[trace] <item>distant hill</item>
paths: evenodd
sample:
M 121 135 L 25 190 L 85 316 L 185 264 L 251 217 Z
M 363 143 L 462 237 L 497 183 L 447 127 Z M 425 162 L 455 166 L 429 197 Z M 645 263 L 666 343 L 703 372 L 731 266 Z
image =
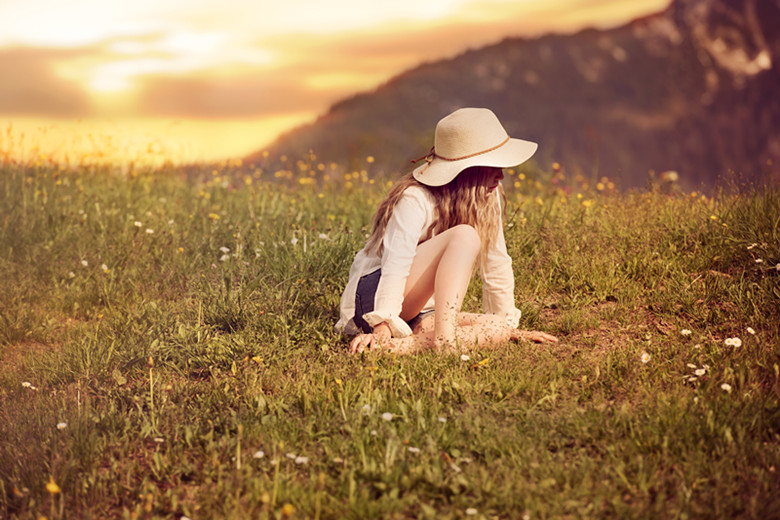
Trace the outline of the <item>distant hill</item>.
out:
M 321 160 L 343 162 L 374 156 L 376 169 L 388 172 L 406 171 L 410 160 L 426 153 L 433 143 L 433 128 L 439 119 L 459 106 L 485 106 L 495 111 L 511 135 L 540 142 L 536 160 L 545 168 L 557 160 L 568 170 L 617 179 L 621 187 L 644 185 L 649 171 L 677 170 L 686 186 L 710 185 L 732 170 L 749 179 L 778 179 L 780 158 L 780 0 L 674 0 L 666 10 L 610 30 L 586 30 L 570 35 L 549 35 L 533 39 L 514 38 L 449 59 L 423 65 L 403 73 L 372 92 L 360 94 L 336 104 L 317 121 L 281 136 L 269 149 L 271 156 L 301 157 L 312 149 Z M 246 159 L 251 162 L 259 157 L 256 153 Z

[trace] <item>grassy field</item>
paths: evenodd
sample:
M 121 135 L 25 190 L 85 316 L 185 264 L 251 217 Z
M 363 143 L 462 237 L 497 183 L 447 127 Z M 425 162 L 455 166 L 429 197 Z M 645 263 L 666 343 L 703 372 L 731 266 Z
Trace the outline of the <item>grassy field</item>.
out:
M 353 255 L 363 244 L 371 215 L 387 186 L 368 171 L 344 172 L 335 166 L 298 162 L 294 174 L 229 162 L 197 170 L 115 171 L 108 167 L 64 169 L 45 161 L 0 166 L 0 518 L 51 518 L 778 518 L 780 509 L 780 189 L 706 196 L 656 187 L 630 194 L 616 193 L 608 183 L 536 168 L 508 175 L 506 236 L 516 275 L 516 299 L 523 312 L 522 328 L 544 330 L 561 337 L 557 345 L 513 343 L 499 349 L 455 355 L 348 355 L 345 340 L 333 331 L 339 298 Z M 468 309 L 480 309 L 476 279 L 465 302 Z

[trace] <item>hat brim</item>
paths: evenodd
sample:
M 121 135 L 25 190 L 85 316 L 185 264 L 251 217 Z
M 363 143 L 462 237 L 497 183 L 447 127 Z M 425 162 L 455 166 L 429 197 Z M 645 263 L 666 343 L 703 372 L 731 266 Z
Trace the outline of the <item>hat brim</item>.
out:
M 503 145 L 489 152 L 458 160 L 446 160 L 437 156 L 429 163 L 424 163 L 413 171 L 414 178 L 423 184 L 430 186 L 442 186 L 453 180 L 459 173 L 468 168 L 476 166 L 507 168 L 519 165 L 532 157 L 538 148 L 538 144 L 533 142 L 515 138 L 511 138 Z

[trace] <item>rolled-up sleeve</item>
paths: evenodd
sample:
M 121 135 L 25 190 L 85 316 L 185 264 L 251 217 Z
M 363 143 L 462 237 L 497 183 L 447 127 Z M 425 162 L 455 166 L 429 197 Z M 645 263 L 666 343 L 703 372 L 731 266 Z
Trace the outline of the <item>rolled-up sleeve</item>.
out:
M 411 335 L 412 331 L 406 322 L 400 318 L 405 286 L 415 255 L 418 243 L 429 219 L 429 211 L 420 194 L 409 188 L 395 207 L 386 228 L 383 243 L 383 252 L 381 260 L 381 277 L 376 291 L 373 311 L 363 315 L 363 319 L 373 327 L 383 322 L 387 322 L 394 337 L 405 337 Z
M 488 251 L 486 259 L 480 270 L 483 283 L 482 295 L 483 301 L 483 309 L 486 314 L 492 314 L 504 317 L 511 326 L 517 328 L 521 315 L 521 311 L 515 307 L 514 294 L 514 274 L 512 268 L 512 260 L 507 251 L 503 228 L 503 223 L 500 223 L 498 235 L 492 246 Z

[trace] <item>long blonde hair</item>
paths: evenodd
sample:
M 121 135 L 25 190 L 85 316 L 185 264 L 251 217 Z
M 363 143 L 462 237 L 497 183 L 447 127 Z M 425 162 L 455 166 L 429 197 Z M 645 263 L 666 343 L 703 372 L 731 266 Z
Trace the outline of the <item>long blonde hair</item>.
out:
M 466 224 L 475 228 L 481 238 L 481 260 L 484 260 L 488 250 L 498 236 L 499 228 L 501 224 L 499 199 L 484 184 L 481 179 L 491 168 L 473 167 L 461 172 L 454 180 L 442 186 L 434 187 L 425 185 L 417 181 L 410 173 L 401 178 L 393 187 L 380 205 L 373 218 L 373 230 L 366 244 L 366 251 L 376 251 L 380 256 L 383 251 L 383 239 L 387 225 L 394 209 L 406 189 L 412 186 L 418 186 L 429 191 L 435 203 L 435 220 L 421 236 L 419 243 L 426 241 L 435 235 L 457 225 Z M 499 184 L 499 196 L 505 201 L 503 190 Z

